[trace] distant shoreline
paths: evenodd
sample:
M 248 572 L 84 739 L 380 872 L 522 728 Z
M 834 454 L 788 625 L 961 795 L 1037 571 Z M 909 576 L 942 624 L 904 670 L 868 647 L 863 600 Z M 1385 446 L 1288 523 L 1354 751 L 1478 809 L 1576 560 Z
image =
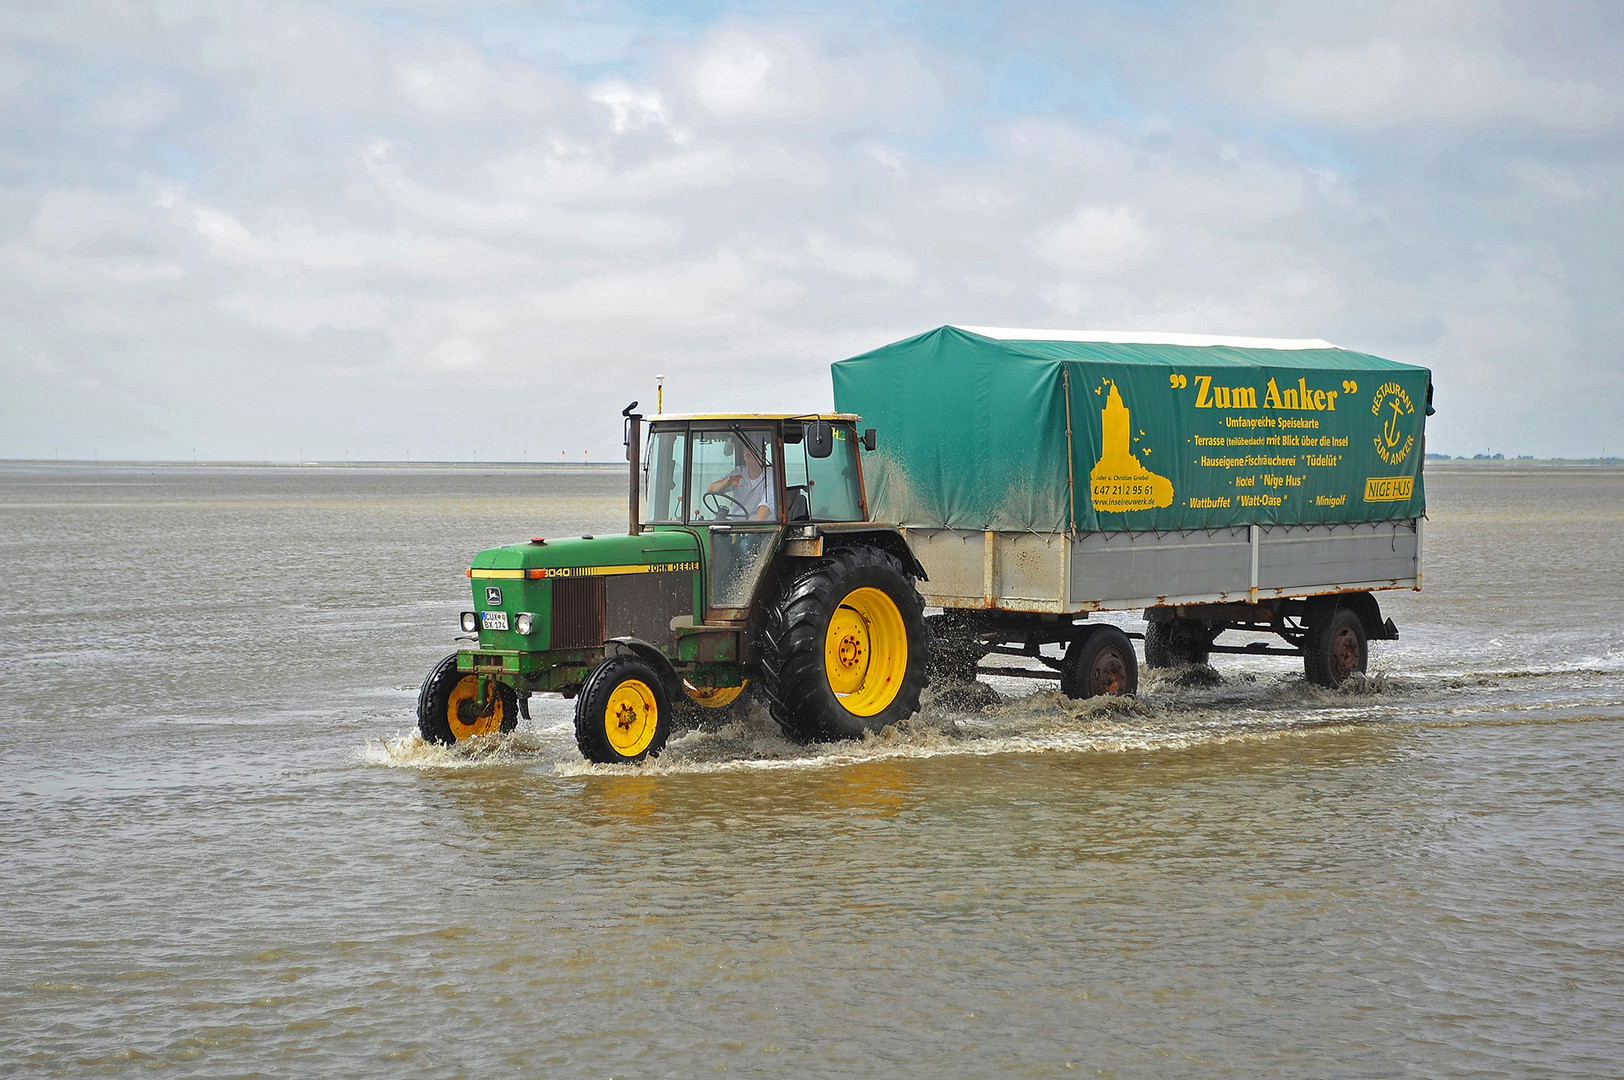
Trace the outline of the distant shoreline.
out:
M 347 461 L 200 460 L 196 461 L 124 459 L 0 459 L 0 468 L 72 468 L 260 469 L 507 469 L 619 471 L 626 469 L 625 461 L 601 462 L 379 460 Z M 1505 468 L 1510 467 L 1624 467 L 1624 457 L 1584 458 L 1480 457 L 1476 458 L 1429 456 L 1425 460 L 1425 467 Z
M 1610 456 L 1605 458 L 1538 458 L 1525 456 L 1515 457 L 1450 457 L 1429 455 L 1425 460 L 1425 466 L 1430 467 L 1441 465 L 1479 467 L 1536 466 L 1572 466 L 1615 467 L 1624 466 L 1624 458 Z

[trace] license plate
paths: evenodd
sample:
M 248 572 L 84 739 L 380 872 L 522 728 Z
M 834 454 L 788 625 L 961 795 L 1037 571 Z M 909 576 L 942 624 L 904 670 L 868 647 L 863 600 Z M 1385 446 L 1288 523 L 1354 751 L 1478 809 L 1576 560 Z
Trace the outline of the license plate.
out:
M 509 630 L 508 613 L 500 611 L 486 611 L 481 613 L 481 624 L 483 629 L 504 631 Z

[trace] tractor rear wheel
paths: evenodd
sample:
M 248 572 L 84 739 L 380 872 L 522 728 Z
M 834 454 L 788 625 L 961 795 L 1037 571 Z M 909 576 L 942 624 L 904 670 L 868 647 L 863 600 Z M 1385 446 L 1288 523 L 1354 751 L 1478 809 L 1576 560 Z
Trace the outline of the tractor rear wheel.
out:
M 519 716 L 515 691 L 492 678 L 487 686 L 487 705 L 482 711 L 477 705 L 478 675 L 458 672 L 456 653 L 441 660 L 427 676 L 420 690 L 417 707 L 419 732 L 426 742 L 449 745 L 471 738 L 496 733 L 507 734 L 516 728 Z
M 839 548 L 813 568 L 790 581 L 770 608 L 762 636 L 760 685 L 772 716 L 788 737 L 803 742 L 857 738 L 906 719 L 917 711 L 930 656 L 922 602 L 911 576 L 895 558 L 875 548 Z
M 671 705 L 662 678 L 647 661 L 627 652 L 606 658 L 587 678 L 576 700 L 575 731 L 578 748 L 589 761 L 605 764 L 633 764 L 659 755 L 670 735 Z

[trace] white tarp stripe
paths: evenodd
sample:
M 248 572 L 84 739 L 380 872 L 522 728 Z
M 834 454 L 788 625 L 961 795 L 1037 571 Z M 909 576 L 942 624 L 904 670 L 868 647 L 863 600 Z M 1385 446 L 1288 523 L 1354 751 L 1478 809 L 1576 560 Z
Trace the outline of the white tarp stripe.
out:
M 967 326 L 954 326 L 958 329 L 997 340 L 1015 340 L 1160 345 L 1195 347 L 1225 346 L 1240 348 L 1287 350 L 1336 349 L 1341 347 L 1320 339 L 1288 339 L 1179 333 L 1112 331 L 1077 331 Z

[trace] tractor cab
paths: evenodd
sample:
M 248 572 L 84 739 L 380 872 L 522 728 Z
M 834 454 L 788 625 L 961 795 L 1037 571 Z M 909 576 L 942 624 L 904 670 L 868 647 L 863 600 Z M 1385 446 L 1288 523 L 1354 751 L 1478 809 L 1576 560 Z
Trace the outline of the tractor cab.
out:
M 866 522 L 866 503 L 857 451 L 859 444 L 855 415 L 662 416 L 652 420 L 642 475 L 640 526 L 643 530 L 690 530 L 700 542 L 705 566 L 706 623 L 735 623 L 746 619 L 766 569 L 786 543 L 808 546 L 822 537 L 820 526 Z M 790 554 L 815 554 L 791 549 Z

